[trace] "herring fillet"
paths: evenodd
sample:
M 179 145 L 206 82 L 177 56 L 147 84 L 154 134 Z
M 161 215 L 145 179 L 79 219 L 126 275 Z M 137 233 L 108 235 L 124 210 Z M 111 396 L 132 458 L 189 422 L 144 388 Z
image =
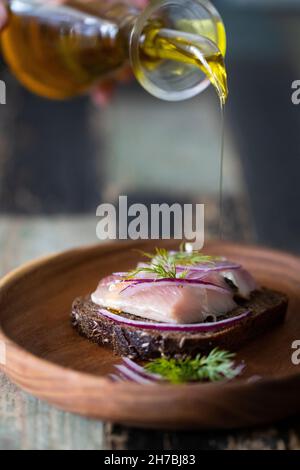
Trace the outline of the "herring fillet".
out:
M 121 291 L 125 288 L 119 276 L 112 275 L 101 280 L 96 290 L 91 296 L 92 301 L 96 304 L 103 307 L 115 309 L 147 319 L 157 321 L 182 324 L 183 323 L 195 323 L 205 321 L 207 317 L 211 317 L 215 318 L 234 309 L 236 305 L 231 292 L 212 290 L 206 286 L 172 285 L 161 285 L 147 284 L 135 291 L 134 288 L 127 290 L 126 295 L 122 295 Z

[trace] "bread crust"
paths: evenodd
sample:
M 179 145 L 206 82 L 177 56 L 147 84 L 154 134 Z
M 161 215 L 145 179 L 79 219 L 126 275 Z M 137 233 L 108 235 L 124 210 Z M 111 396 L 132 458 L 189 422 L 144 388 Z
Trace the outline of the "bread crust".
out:
M 99 313 L 99 306 L 93 303 L 89 296 L 75 299 L 72 306 L 71 319 L 73 327 L 83 336 L 100 345 L 111 347 L 115 353 L 121 356 L 127 356 L 133 359 L 145 360 L 163 355 L 172 356 L 190 355 L 194 356 L 199 353 L 207 352 L 216 347 L 232 351 L 236 350 L 248 341 L 263 333 L 283 321 L 287 310 L 288 302 L 287 296 L 279 292 L 263 288 L 252 293 L 249 300 L 238 300 L 239 306 L 227 314 L 225 318 L 238 315 L 250 309 L 253 313 L 233 326 L 226 327 L 217 332 L 162 332 L 155 330 L 145 329 L 118 324 Z M 129 318 L 138 318 L 127 314 L 123 314 Z

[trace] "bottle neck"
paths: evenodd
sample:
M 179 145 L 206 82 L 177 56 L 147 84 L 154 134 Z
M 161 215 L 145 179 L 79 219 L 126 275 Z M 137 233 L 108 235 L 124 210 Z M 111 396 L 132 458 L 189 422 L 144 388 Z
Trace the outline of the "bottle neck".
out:
M 172 101 L 178 101 L 193 97 L 207 88 L 210 83 L 214 85 L 221 100 L 226 99 L 227 92 L 226 73 L 223 58 L 226 47 L 226 38 L 224 26 L 221 17 L 209 1 L 203 0 L 155 0 L 129 24 L 130 34 L 130 57 L 133 70 L 138 81 L 149 93 L 161 99 Z
M 141 10 L 128 2 L 123 3 L 122 0 L 91 0 L 87 1 L 81 0 L 64 0 L 63 5 L 73 8 L 92 16 L 96 17 L 100 17 L 105 20 L 116 26 L 118 32 L 117 33 L 120 38 L 125 49 L 125 54 L 127 51 L 127 57 L 129 57 L 129 48 L 131 35 L 135 24 L 141 14 Z M 43 0 L 33 0 L 36 1 L 45 1 Z

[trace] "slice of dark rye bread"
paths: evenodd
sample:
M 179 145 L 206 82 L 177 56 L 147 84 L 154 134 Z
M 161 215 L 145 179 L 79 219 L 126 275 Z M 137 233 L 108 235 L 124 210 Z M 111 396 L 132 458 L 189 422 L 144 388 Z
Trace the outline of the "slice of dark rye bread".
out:
M 252 314 L 233 326 L 223 328 L 217 332 L 163 332 L 124 325 L 119 324 L 99 314 L 99 306 L 92 302 L 89 296 L 77 298 L 73 303 L 71 316 L 72 324 L 81 335 L 98 344 L 111 347 L 116 354 L 142 360 L 153 358 L 163 355 L 174 356 L 187 354 L 193 356 L 200 352 L 206 352 L 215 347 L 219 347 L 228 350 L 234 351 L 247 341 L 268 330 L 273 326 L 284 320 L 288 303 L 287 297 L 282 293 L 264 288 L 253 292 L 249 300 L 238 300 L 239 306 L 222 318 L 226 318 L 238 315 L 247 310 L 251 310 Z M 133 319 L 142 319 L 123 312 L 122 316 Z

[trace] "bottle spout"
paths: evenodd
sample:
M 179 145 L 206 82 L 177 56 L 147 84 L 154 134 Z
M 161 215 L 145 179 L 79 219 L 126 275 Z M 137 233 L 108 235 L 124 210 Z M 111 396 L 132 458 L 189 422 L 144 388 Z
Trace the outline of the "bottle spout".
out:
M 185 95 L 192 91 L 192 95 L 200 92 L 208 86 L 209 82 L 214 86 L 219 97 L 222 103 L 225 103 L 228 94 L 227 81 L 227 76 L 223 56 L 216 44 L 209 39 L 199 35 L 163 28 L 157 28 L 156 34 L 150 26 L 150 35 L 145 31 L 141 37 L 140 48 L 140 53 L 141 61 L 149 76 L 153 73 L 153 81 L 157 80 L 158 76 L 157 71 L 164 62 L 164 74 L 160 79 L 157 85 L 161 87 L 162 80 L 166 80 L 170 91 L 176 91 L 176 86 L 180 86 L 179 92 L 181 100 L 189 96 Z M 197 88 L 197 82 L 199 82 L 199 88 Z M 174 84 L 174 77 L 176 77 L 176 81 Z M 196 74 L 194 77 L 193 70 Z
M 207 88 L 210 83 L 215 87 L 221 101 L 225 102 L 227 95 L 227 82 L 224 61 L 226 46 L 226 37 L 223 22 L 214 7 L 208 2 L 204 0 L 189 0 L 184 3 L 180 0 L 158 0 L 153 2 L 149 6 L 137 20 L 132 31 L 130 52 L 132 67 L 138 80 L 147 91 L 158 98 L 170 101 L 178 101 L 193 97 Z

